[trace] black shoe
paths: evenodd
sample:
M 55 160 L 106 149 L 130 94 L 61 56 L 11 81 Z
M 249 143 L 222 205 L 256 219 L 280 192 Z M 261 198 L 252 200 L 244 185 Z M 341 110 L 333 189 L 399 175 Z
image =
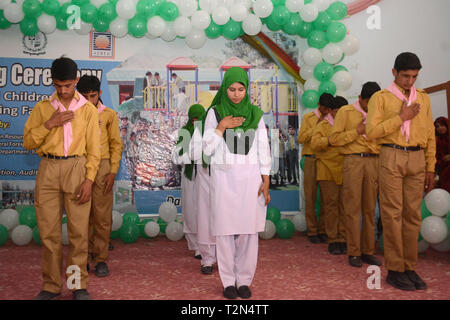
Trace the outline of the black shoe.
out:
M 357 256 L 349 256 L 348 259 L 350 265 L 354 267 L 362 267 L 362 264 L 361 257 Z
M 73 293 L 73 300 L 91 300 L 91 299 L 90 295 L 86 289 L 78 289 L 80 290 L 75 290 Z
M 386 280 L 389 284 L 398 289 L 408 291 L 415 291 L 416 289 L 415 285 L 414 284 L 408 277 L 405 272 L 399 272 L 388 270 L 388 274 Z
M 110 273 L 107 264 L 104 262 L 100 262 L 96 265 L 96 269 L 95 274 L 97 277 L 105 277 L 109 275 Z
M 204 274 L 212 274 L 213 270 L 213 267 L 211 266 L 201 266 L 201 273 Z
M 53 300 L 59 297 L 60 297 L 60 293 L 54 293 L 44 290 L 43 290 L 33 299 L 36 300 Z
M 381 261 L 377 259 L 375 255 L 370 255 L 362 254 L 361 257 L 362 262 L 366 263 L 370 265 L 375 265 L 380 266 L 382 265 Z
M 426 284 L 418 275 L 415 271 L 410 270 L 406 270 L 405 273 L 409 279 L 414 285 L 417 290 L 423 290 L 427 289 L 427 285 Z
M 339 249 L 341 254 L 347 254 L 347 244 L 344 242 L 339 242 L 338 245 Z
M 236 299 L 238 295 L 238 293 L 235 286 L 229 286 L 225 288 L 223 292 L 224 297 L 228 299 Z
M 197 259 L 201 260 L 202 258 L 202 257 L 199 251 L 195 251 L 194 258 Z
M 316 244 L 320 243 L 320 238 L 316 235 L 312 235 L 314 236 L 308 236 L 309 243 L 310 242 L 314 244 Z
M 320 240 L 320 243 L 327 243 L 328 241 L 328 236 L 325 234 L 319 234 L 318 236 Z
M 108 250 L 110 250 L 110 251 L 114 249 L 114 247 L 112 243 L 110 241 L 109 244 Z
M 247 299 L 251 297 L 251 292 L 248 286 L 244 285 L 242 286 L 240 286 L 237 291 L 240 298 Z
M 330 243 L 328 246 L 328 250 L 330 254 L 334 255 L 338 255 L 341 254 L 341 251 L 339 247 L 338 243 Z

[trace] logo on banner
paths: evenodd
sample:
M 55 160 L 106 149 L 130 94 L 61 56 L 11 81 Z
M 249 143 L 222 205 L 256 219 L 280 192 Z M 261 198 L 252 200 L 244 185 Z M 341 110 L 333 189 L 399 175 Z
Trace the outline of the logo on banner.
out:
M 108 32 L 97 32 L 93 31 L 90 35 L 90 58 L 114 58 L 114 38 L 112 34 Z
M 28 36 L 24 35 L 22 42 L 23 43 L 24 49 L 23 53 L 31 55 L 39 55 L 44 54 L 46 53 L 45 49 L 47 44 L 47 38 L 45 34 L 41 32 L 39 32 L 34 36 Z

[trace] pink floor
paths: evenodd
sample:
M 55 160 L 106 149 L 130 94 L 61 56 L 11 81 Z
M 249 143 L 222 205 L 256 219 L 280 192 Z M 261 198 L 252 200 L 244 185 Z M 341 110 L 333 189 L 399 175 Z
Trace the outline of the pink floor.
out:
M 253 299 L 258 300 L 332 300 L 359 299 L 365 300 L 424 299 L 450 299 L 450 253 L 441 253 L 431 249 L 420 255 L 417 271 L 428 284 L 427 291 L 404 292 L 391 287 L 385 280 L 387 270 L 381 266 L 381 289 L 368 289 L 366 284 L 369 276 L 366 265 L 358 269 L 348 265 L 346 256 L 334 256 L 327 254 L 327 244 L 310 244 L 305 235 L 296 232 L 293 238 L 285 240 L 277 238 L 269 240 L 260 240 L 259 260 L 254 280 L 252 285 Z M 187 248 L 185 240 L 173 242 L 162 236 L 155 239 L 140 239 L 135 244 L 123 244 L 120 239 L 112 241 L 115 247 L 110 253 L 109 264 L 111 275 L 105 278 L 97 278 L 92 272 L 90 276 L 89 291 L 93 299 L 106 300 L 112 299 L 155 300 L 210 300 L 223 299 L 221 283 L 216 266 L 212 275 L 204 275 L 200 273 L 200 263 Z M 33 242 L 23 247 L 17 247 L 9 240 L 0 249 L 0 300 L 14 300 L 31 299 L 41 290 L 41 248 Z M 71 292 L 65 287 L 62 292 L 62 299 L 72 299 Z M 64 247 L 64 253 L 68 254 L 68 247 Z

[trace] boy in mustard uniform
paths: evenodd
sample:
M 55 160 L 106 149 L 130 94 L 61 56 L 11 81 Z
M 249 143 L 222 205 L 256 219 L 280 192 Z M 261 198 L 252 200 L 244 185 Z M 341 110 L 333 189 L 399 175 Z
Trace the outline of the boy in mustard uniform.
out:
M 340 153 L 344 155 L 343 172 L 343 189 L 342 194 L 344 199 L 343 203 L 346 240 L 348 249 L 349 265 L 356 267 L 362 267 L 362 261 L 371 265 L 381 265 L 381 263 L 375 256 L 375 212 L 378 190 L 378 160 L 379 148 L 373 140 L 368 140 L 365 133 L 368 100 L 373 94 L 381 89 L 376 82 L 368 82 L 363 85 L 358 101 L 354 104 L 342 107 L 337 113 L 329 139 L 332 146 L 340 147 Z M 361 211 L 364 215 L 361 226 Z
M 298 137 L 298 143 L 303 144 L 302 153 L 302 157 L 305 156 L 304 171 L 304 185 L 305 207 L 305 217 L 308 231 L 307 234 L 308 238 L 311 243 L 327 243 L 327 236 L 325 230 L 325 212 L 322 207 L 320 214 L 319 221 L 317 221 L 315 210 L 315 206 L 317 194 L 317 187 L 318 183 L 316 175 L 316 157 L 315 153 L 311 147 L 311 140 L 314 130 L 318 123 L 324 119 L 330 113 L 334 99 L 332 95 L 324 92 L 320 97 L 317 110 L 306 114 L 303 117 Z
M 434 187 L 434 175 L 436 146 L 433 119 L 429 96 L 422 89 L 415 89 L 414 84 L 421 68 L 420 60 L 414 53 L 404 52 L 397 56 L 392 70 L 395 80 L 385 89 L 375 93 L 369 102 L 366 132 L 369 139 L 376 139 L 377 144 L 381 146 L 379 160 L 380 211 L 383 229 L 385 266 L 388 270 L 386 281 L 395 288 L 409 291 L 426 289 L 426 284 L 415 271 L 417 265 L 418 251 L 418 239 L 421 222 L 421 203 L 424 191 L 428 192 Z
M 37 149 L 37 152 L 42 158 L 36 178 L 35 195 L 36 216 L 42 244 L 42 259 L 43 289 L 35 299 L 40 300 L 49 300 L 59 297 L 62 287 L 61 273 L 62 261 L 62 246 L 61 233 L 62 207 L 66 210 L 70 249 L 67 265 L 66 277 L 73 280 L 69 289 L 73 290 L 73 298 L 77 300 L 89 300 L 91 295 L 87 292 L 88 274 L 86 269 L 88 254 L 88 230 L 92 185 L 96 176 L 100 159 L 100 145 L 97 109 L 74 89 L 78 81 L 76 63 L 68 58 L 62 57 L 53 61 L 51 69 L 51 75 L 56 92 L 49 98 L 37 103 L 26 122 L 24 130 L 24 147 L 30 150 Z
M 96 176 L 92 191 L 92 202 L 89 223 L 89 251 L 91 254 L 91 258 L 96 268 L 95 273 L 97 277 L 104 277 L 109 275 L 109 270 L 106 263 L 108 256 L 108 249 L 112 224 L 113 194 L 113 190 L 114 180 L 119 168 L 123 145 L 120 135 L 118 118 L 115 111 L 103 105 L 100 98 L 101 94 L 99 79 L 95 76 L 84 75 L 79 81 L 77 85 L 77 90 L 97 108 L 99 118 L 100 134 L 100 145 L 101 159 L 98 172 Z
M 330 117 L 325 118 L 319 122 L 313 132 L 311 142 L 311 146 L 316 155 L 317 180 L 319 181 L 320 188 L 323 201 L 323 206 L 326 213 L 325 226 L 329 244 L 328 249 L 329 253 L 334 255 L 341 254 L 345 254 L 347 250 L 345 240 L 345 231 L 343 218 L 342 199 L 342 166 L 344 158 L 340 153 L 338 147 L 330 146 L 329 138 L 336 114 L 339 109 L 342 105 L 347 104 L 347 100 L 341 101 L 337 98 L 333 98 L 333 103 L 331 108 Z

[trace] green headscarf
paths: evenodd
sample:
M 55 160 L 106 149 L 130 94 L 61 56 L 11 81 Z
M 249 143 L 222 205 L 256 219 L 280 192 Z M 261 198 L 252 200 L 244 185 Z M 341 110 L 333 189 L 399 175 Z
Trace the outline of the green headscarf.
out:
M 199 104 L 193 104 L 189 109 L 188 114 L 189 118 L 186 124 L 182 129 L 186 130 L 190 133 L 189 138 L 191 138 L 194 132 L 194 130 L 197 124 L 201 124 L 203 122 L 206 115 L 206 112 L 203 106 Z M 193 169 L 195 165 L 192 160 L 191 163 L 185 165 L 184 175 L 187 179 L 192 180 Z M 183 153 L 189 152 L 189 141 L 185 142 L 187 143 L 183 143 L 186 147 L 180 149 L 179 153 L 180 157 Z M 183 142 L 183 136 L 179 135 L 177 146 Z M 197 121 L 194 125 L 193 120 L 195 117 Z
M 232 67 L 226 71 L 221 85 L 211 104 L 218 112 L 221 118 L 231 115 L 234 117 L 243 117 L 246 119 L 242 125 L 233 129 L 234 130 L 240 129 L 246 131 L 249 129 L 257 129 L 259 121 L 263 115 L 263 111 L 256 106 L 251 104 L 248 94 L 249 79 L 246 71 L 239 67 Z M 234 104 L 228 97 L 227 90 L 234 82 L 239 82 L 245 86 L 246 92 L 244 97 L 240 103 Z

